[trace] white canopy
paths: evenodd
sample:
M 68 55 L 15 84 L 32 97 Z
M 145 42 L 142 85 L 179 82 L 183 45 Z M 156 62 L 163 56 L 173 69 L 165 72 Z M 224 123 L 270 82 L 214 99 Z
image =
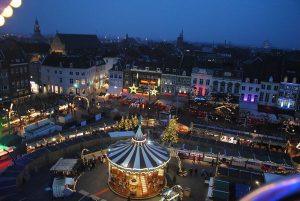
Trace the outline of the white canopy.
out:
M 120 137 L 132 137 L 136 134 L 132 131 L 121 131 L 117 132 L 110 132 L 108 133 L 111 138 Z
M 56 163 L 56 164 L 51 167 L 50 171 L 61 171 L 59 172 L 68 171 L 72 171 L 73 169 L 77 163 L 77 159 L 66 159 L 60 158 Z

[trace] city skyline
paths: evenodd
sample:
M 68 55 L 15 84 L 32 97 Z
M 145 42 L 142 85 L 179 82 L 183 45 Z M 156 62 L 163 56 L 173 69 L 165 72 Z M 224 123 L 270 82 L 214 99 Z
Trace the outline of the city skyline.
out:
M 1 33 L 32 34 L 33 24 L 36 17 L 40 20 L 42 33 L 46 35 L 58 32 L 63 33 L 83 33 L 96 34 L 102 36 L 123 36 L 127 33 L 131 36 L 159 40 L 175 40 L 181 30 L 184 29 L 184 36 L 186 41 L 213 43 L 222 43 L 227 42 L 235 45 L 252 46 L 261 47 L 265 40 L 270 41 L 272 47 L 295 49 L 300 49 L 300 39 L 296 36 L 300 35 L 300 29 L 296 26 L 295 22 L 300 20 L 300 11 L 296 9 L 299 7 L 300 3 L 292 0 L 286 1 L 266 1 L 262 3 L 257 0 L 240 2 L 233 0 L 220 3 L 216 1 L 205 2 L 191 1 L 187 3 L 179 0 L 158 2 L 159 1 L 145 1 L 141 2 L 135 1 L 126 2 L 128 1 L 109 2 L 92 0 L 87 3 L 83 2 L 67 0 L 63 2 L 56 0 L 51 1 L 47 0 L 39 1 L 28 0 L 24 2 L 22 7 L 15 11 L 14 16 L 8 20 L 6 25 L 0 29 Z M 56 16 L 51 14 L 56 12 Z

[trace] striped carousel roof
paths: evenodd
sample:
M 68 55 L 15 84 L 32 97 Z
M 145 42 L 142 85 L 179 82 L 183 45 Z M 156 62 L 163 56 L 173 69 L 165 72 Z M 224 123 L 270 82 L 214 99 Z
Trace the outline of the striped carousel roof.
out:
M 156 142 L 148 141 L 143 134 L 140 125 L 133 139 L 129 140 L 118 141 L 117 143 L 110 145 L 109 150 L 108 148 L 107 156 L 111 163 L 126 169 L 142 170 L 143 169 L 154 169 L 165 164 L 170 158 L 170 154 L 168 150 Z

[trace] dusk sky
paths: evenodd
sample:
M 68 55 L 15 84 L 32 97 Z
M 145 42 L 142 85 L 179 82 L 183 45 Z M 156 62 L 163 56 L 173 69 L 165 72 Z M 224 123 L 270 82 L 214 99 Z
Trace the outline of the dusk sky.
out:
M 127 33 L 131 36 L 153 39 L 158 39 L 175 40 L 182 28 L 184 29 L 184 36 L 186 40 L 198 42 L 209 42 L 222 43 L 226 40 L 233 44 L 257 46 L 261 46 L 264 40 L 269 40 L 273 46 L 278 47 L 300 49 L 300 0 L 104 0 L 23 0 L 22 7 L 14 10 L 14 16 L 6 21 L 6 25 L 0 29 L 1 33 L 23 33 L 28 34 L 33 32 L 33 24 L 36 17 L 40 20 L 41 29 L 43 34 L 53 34 L 57 31 L 64 33 L 86 33 L 111 36 L 123 36 Z

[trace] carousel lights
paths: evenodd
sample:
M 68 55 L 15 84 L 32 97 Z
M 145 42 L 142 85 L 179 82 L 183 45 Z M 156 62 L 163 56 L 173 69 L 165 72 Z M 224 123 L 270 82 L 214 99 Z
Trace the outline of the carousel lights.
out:
M 12 0 L 10 4 L 13 8 L 19 8 L 22 4 L 22 0 Z
M 22 4 L 22 0 L 11 0 L 10 3 L 3 6 L 3 5 L 1 6 L 6 7 L 2 10 L 0 17 L 0 27 L 4 25 L 5 23 L 5 18 L 8 18 L 12 16 L 13 14 L 13 8 L 19 8 Z
M 5 7 L 1 14 L 3 17 L 8 18 L 12 16 L 13 14 L 13 10 L 11 6 L 7 6 L 6 9 Z
M 5 19 L 1 14 L 0 16 L 0 27 L 4 25 L 5 23 Z

